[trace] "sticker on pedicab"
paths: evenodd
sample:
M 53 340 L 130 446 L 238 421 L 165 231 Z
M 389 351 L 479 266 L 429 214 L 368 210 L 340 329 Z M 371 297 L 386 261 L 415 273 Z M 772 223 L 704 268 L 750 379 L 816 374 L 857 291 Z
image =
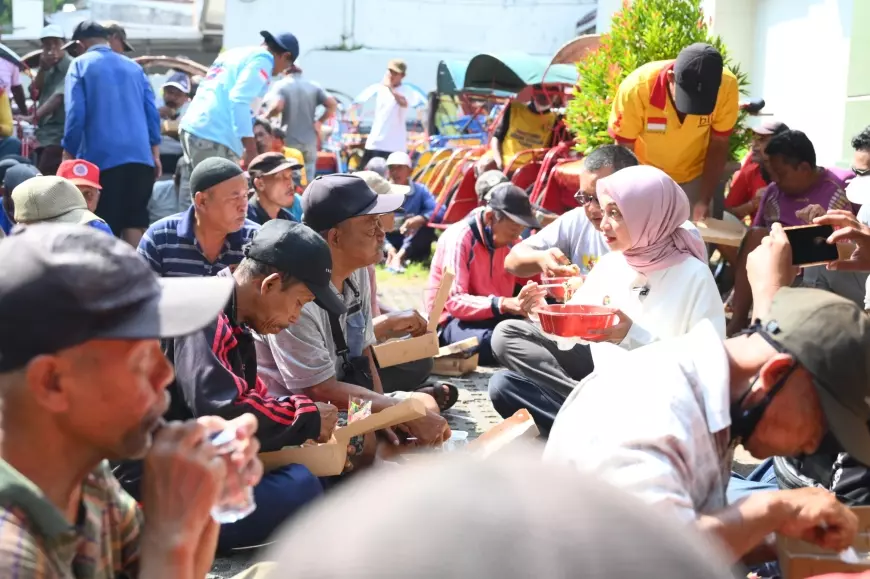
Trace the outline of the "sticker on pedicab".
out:
M 647 132 L 657 132 L 662 133 L 666 131 L 667 127 L 667 118 L 653 118 L 651 117 L 647 119 L 647 126 L 646 128 Z
M 78 177 L 84 177 L 87 175 L 88 171 L 87 167 L 83 164 L 75 164 L 73 168 L 73 174 Z
M 711 123 L 711 116 L 708 115 L 704 115 L 699 117 L 699 122 L 698 126 L 701 127 L 705 127 L 710 125 Z
M 607 306 L 609 306 L 611 301 L 610 296 L 605 296 L 602 301 L 602 305 Z

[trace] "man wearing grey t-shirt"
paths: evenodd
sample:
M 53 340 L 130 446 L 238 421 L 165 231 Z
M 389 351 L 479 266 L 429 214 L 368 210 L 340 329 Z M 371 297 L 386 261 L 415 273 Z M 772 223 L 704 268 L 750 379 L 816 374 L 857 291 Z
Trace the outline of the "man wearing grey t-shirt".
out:
M 373 413 L 397 404 L 406 394 L 389 396 L 385 394 L 372 349 L 375 339 L 372 322 L 371 295 L 367 267 L 377 262 L 384 239 L 379 217 L 397 210 L 405 200 L 403 193 L 377 195 L 359 176 L 336 174 L 317 178 L 307 187 L 302 200 L 304 222 L 326 239 L 332 254 L 332 287 L 347 309 L 347 313 L 331 320 L 329 314 L 314 303 L 304 305 L 297 323 L 275 336 L 258 336 L 256 345 L 259 373 L 270 392 L 276 395 L 303 393 L 315 402 L 329 402 L 346 411 L 350 397 L 371 401 Z M 413 395 L 422 398 L 430 410 L 424 416 L 399 427 L 422 444 L 437 444 L 450 436 L 449 427 L 438 411 L 438 406 L 432 396 L 435 386 L 417 390 Z M 385 430 L 387 438 L 398 444 L 395 434 Z M 335 336 L 346 343 L 337 345 Z
M 282 115 L 281 124 L 287 127 L 285 141 L 287 146 L 299 150 L 303 155 L 306 174 L 310 183 L 316 176 L 317 142 L 320 126 L 333 116 L 337 108 L 337 101 L 324 90 L 320 85 L 303 78 L 301 69 L 295 64 L 291 67 L 289 76 L 275 84 L 266 100 L 270 103 L 268 116 Z M 324 112 L 315 122 L 315 114 L 318 106 L 324 106 Z

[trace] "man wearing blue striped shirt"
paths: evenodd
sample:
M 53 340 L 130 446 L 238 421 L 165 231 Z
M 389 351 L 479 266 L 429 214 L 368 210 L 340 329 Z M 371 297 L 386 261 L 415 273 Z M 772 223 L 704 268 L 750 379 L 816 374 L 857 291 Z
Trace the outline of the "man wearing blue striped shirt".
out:
M 239 165 L 227 159 L 212 157 L 200 163 L 192 173 L 190 181 L 191 190 L 195 192 L 192 204 L 187 211 L 164 218 L 151 225 L 142 238 L 137 249 L 157 274 L 163 277 L 190 276 L 212 276 L 227 267 L 237 265 L 243 258 L 243 248 L 252 238 L 259 225 L 246 219 L 248 183 L 245 175 Z

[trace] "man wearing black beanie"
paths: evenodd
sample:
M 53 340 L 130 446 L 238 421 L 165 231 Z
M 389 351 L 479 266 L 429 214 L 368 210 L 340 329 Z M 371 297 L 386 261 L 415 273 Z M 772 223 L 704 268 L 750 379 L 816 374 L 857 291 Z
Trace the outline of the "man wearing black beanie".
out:
M 191 173 L 190 188 L 192 195 L 192 205 L 184 212 L 161 219 L 150 226 L 138 246 L 138 251 L 160 276 L 213 276 L 226 267 L 238 264 L 243 256 L 243 246 L 249 243 L 259 225 L 246 219 L 248 183 L 244 172 L 237 163 L 220 157 L 212 157 L 201 162 Z

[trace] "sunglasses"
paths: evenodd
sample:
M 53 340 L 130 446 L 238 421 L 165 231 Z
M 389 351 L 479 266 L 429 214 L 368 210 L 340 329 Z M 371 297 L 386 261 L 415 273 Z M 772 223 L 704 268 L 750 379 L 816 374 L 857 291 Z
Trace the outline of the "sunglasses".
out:
M 851 169 L 853 173 L 857 176 L 861 176 L 861 177 L 865 176 L 870 175 L 870 169 L 860 169 L 853 167 Z
M 584 207 L 592 203 L 600 207 L 600 204 L 596 195 L 591 195 L 586 193 L 582 191 L 578 191 L 573 198 L 578 202 L 579 205 Z

